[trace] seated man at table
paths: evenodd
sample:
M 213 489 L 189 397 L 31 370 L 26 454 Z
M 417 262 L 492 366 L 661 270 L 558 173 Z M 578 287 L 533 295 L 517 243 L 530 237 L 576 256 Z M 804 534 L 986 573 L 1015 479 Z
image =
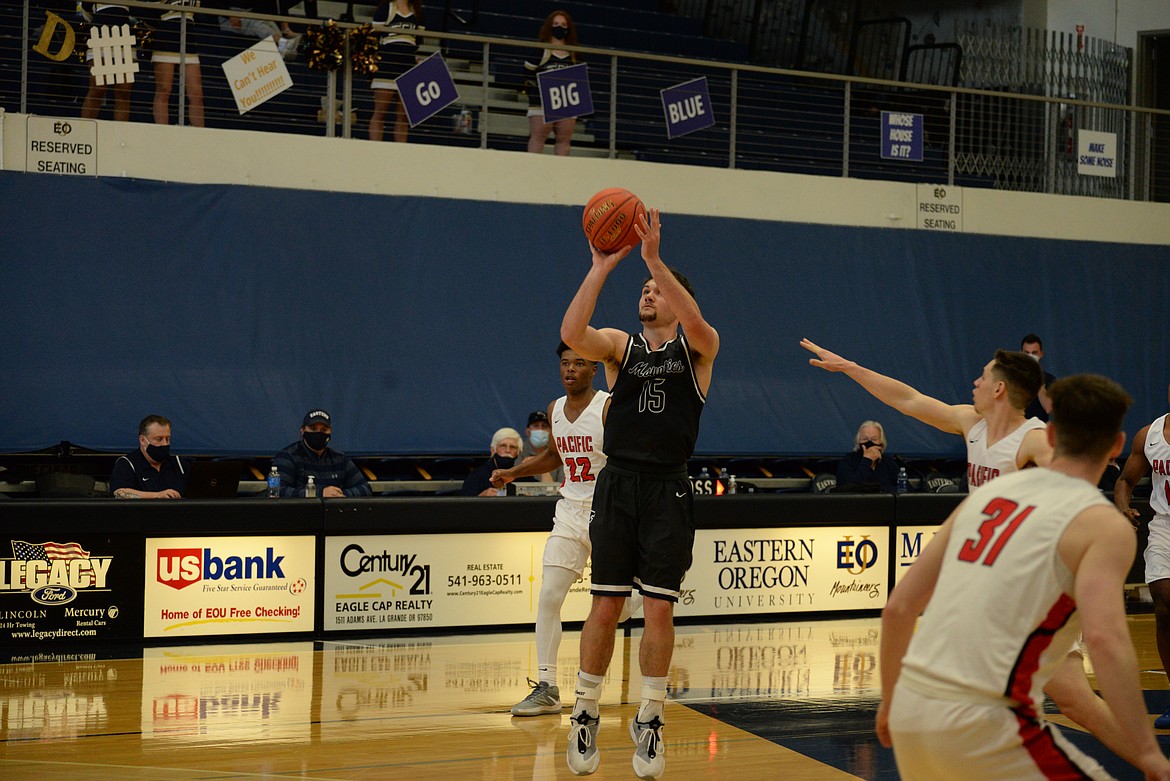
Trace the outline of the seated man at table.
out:
M 304 416 L 301 429 L 301 438 L 277 453 L 272 462 L 280 474 L 280 497 L 304 497 L 309 476 L 313 476 L 318 496 L 327 498 L 371 496 L 372 490 L 366 478 L 350 458 L 341 452 L 328 447 L 332 435 L 331 416 L 323 409 L 312 409 Z
M 180 458 L 170 454 L 171 422 L 161 415 L 148 415 L 139 423 L 139 448 L 119 458 L 115 463 L 110 475 L 109 488 L 112 495 L 118 498 L 181 499 L 186 488 L 187 476 L 186 469 Z

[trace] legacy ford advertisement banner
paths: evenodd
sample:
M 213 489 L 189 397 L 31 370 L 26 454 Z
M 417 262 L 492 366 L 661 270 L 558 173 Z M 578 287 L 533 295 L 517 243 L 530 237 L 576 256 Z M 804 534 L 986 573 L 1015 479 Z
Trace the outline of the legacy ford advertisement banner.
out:
M 143 603 L 141 584 L 142 556 L 141 541 L 100 535 L 54 534 L 50 528 L 14 530 L 0 540 L 0 636 L 4 646 L 78 642 L 139 636 Z

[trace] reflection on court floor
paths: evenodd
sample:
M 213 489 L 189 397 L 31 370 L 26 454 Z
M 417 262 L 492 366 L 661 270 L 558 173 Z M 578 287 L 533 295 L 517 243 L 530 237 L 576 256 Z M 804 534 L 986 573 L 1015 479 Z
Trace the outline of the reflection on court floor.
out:
M 563 759 L 568 715 L 512 719 L 508 709 L 527 693 L 535 667 L 534 636 L 524 632 L 450 636 L 349 639 L 344 642 L 188 645 L 61 654 L 37 652 L 0 666 L 0 736 L 3 740 L 0 774 L 3 779 L 223 779 L 269 777 L 363 781 L 370 779 L 572 779 Z M 871 729 L 879 691 L 877 660 L 880 634 L 878 618 L 678 627 L 666 717 L 667 777 L 719 779 L 897 779 L 892 754 L 878 745 Z M 641 629 L 619 630 L 602 700 L 600 779 L 632 777 L 628 729 L 641 684 L 637 661 Z M 1160 712 L 1170 694 L 1158 666 L 1150 616 L 1131 617 L 1149 703 Z M 561 691 L 571 692 L 577 665 L 578 632 L 565 632 L 558 664 Z M 1130 768 L 1111 760 L 1091 736 L 1077 734 L 1073 741 L 1102 760 L 1120 778 L 1138 778 Z

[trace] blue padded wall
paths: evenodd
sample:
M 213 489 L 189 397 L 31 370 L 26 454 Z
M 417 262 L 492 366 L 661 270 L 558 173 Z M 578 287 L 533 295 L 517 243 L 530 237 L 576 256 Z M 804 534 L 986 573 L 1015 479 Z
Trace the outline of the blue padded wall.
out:
M 562 313 L 590 264 L 576 207 L 32 175 L 0 172 L 0 328 L 8 350 L 0 406 L 0 451 L 32 450 L 66 439 L 95 449 L 131 449 L 140 417 L 156 411 L 173 419 L 175 448 L 183 452 L 268 454 L 294 440 L 303 412 L 318 404 L 334 412 L 336 446 L 351 453 L 486 453 L 491 433 L 502 424 L 522 428 L 525 417 L 561 393 L 554 352 Z M 858 422 L 873 416 L 887 424 L 893 451 L 909 455 L 961 454 L 962 442 L 884 408 L 848 380 L 810 367 L 798 343 L 803 335 L 950 403 L 969 403 L 971 382 L 997 347 L 1017 348 L 1022 334 L 1034 330 L 1046 340 L 1045 368 L 1056 374 L 1097 371 L 1121 380 L 1138 401 L 1127 422 L 1130 433 L 1165 410 L 1170 346 L 1164 323 L 1170 292 L 1166 247 L 882 230 L 666 214 L 662 256 L 691 276 L 705 315 L 723 337 L 698 449 L 705 454 L 837 455 L 848 449 Z M 593 324 L 637 330 L 636 303 L 645 268 L 635 253 L 620 265 L 602 295 Z

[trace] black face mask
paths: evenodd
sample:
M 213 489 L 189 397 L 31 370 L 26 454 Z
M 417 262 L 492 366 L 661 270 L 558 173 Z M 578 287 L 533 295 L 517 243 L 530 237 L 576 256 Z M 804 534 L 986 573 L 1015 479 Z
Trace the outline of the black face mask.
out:
M 148 444 L 146 450 L 147 456 L 156 463 L 162 463 L 166 461 L 169 456 L 170 445 L 158 446 Z
M 858 449 L 863 452 L 867 449 L 873 447 L 877 447 L 880 449 L 881 446 L 880 443 L 866 440 L 868 441 L 863 442 L 858 445 Z
M 553 26 L 551 29 L 551 33 L 552 37 L 558 40 L 564 40 L 568 37 L 569 30 L 567 27 L 561 26 Z
M 509 457 L 496 455 L 492 455 L 492 461 L 495 469 L 511 469 L 515 462 L 515 457 Z
M 308 448 L 314 451 L 321 451 L 326 447 L 331 438 L 329 433 L 317 431 L 309 431 L 303 433 L 303 440 Z

